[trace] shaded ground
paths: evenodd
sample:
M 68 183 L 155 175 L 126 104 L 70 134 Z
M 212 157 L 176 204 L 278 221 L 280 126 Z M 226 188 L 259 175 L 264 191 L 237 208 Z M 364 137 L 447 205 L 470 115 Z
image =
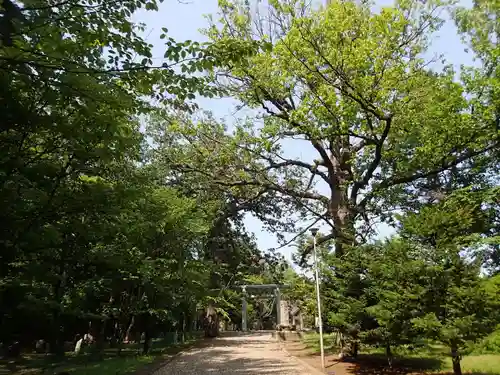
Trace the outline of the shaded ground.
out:
M 385 356 L 378 354 L 360 354 L 356 360 L 345 359 L 341 362 L 338 358 L 338 351 L 330 348 L 327 344 L 325 354 L 325 362 L 326 366 L 325 373 L 332 375 L 404 375 L 411 374 L 416 375 L 437 373 L 444 374 L 451 374 L 451 362 L 448 357 L 436 355 L 435 357 L 423 356 L 403 357 L 395 359 L 392 369 L 388 366 Z M 281 345 L 292 355 L 316 369 L 321 370 L 321 359 L 318 347 L 310 344 L 309 339 L 301 340 L 293 339 L 282 340 Z M 464 373 L 478 375 L 500 375 L 500 356 L 494 355 L 484 355 L 482 356 L 467 356 L 462 361 L 462 366 Z
M 312 348 L 308 348 L 306 345 L 299 341 L 285 341 L 281 343 L 285 348 L 287 352 L 303 361 L 309 365 L 321 371 L 321 359 L 320 354 L 315 352 Z M 355 367 L 352 363 L 342 362 L 338 361 L 338 356 L 327 351 L 325 354 L 326 373 L 340 375 L 352 374 Z
M 369 375 L 373 374 L 386 375 L 400 375 L 439 369 L 441 365 L 441 361 L 425 358 L 413 358 L 403 364 L 396 361 L 392 369 L 387 366 L 387 362 L 385 358 L 377 356 L 360 354 L 356 361 L 346 359 L 342 361 L 338 360 L 338 355 L 328 351 L 325 356 L 325 361 L 326 373 L 338 375 L 348 375 L 352 374 L 361 375 Z M 321 358 L 319 353 L 317 353 L 312 349 L 306 347 L 302 342 L 286 342 L 285 347 L 289 353 L 299 358 L 310 365 L 321 370 Z
M 195 336 L 182 343 L 174 344 L 169 340 L 161 339 L 154 340 L 150 355 L 146 356 L 140 355 L 142 345 L 136 344 L 130 344 L 124 345 L 119 357 L 116 349 L 111 348 L 105 349 L 99 359 L 93 356 L 87 347 L 78 357 L 68 352 L 65 358 L 58 360 L 43 354 L 26 354 L 15 360 L 0 360 L 0 375 L 51 375 L 66 371 L 73 375 L 119 375 L 126 374 L 149 375 L 154 371 L 158 364 L 167 360 L 180 351 L 195 345 L 203 345 L 203 340 L 199 342 Z
M 195 348 L 188 351 L 156 371 L 153 375 L 196 375 L 215 374 L 220 375 L 224 374 L 271 375 L 313 375 L 315 374 L 304 367 L 294 358 L 284 352 L 270 332 L 259 332 L 261 333 L 243 334 L 223 337 L 212 340 L 210 344 L 202 348 Z

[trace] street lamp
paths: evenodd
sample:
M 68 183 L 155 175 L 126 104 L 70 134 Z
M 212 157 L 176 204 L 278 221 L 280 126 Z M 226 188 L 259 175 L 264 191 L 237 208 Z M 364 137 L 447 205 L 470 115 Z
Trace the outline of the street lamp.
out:
M 316 248 L 316 236 L 318 232 L 318 228 L 311 228 L 310 230 L 313 237 L 313 252 L 315 271 L 316 288 L 317 306 L 318 316 L 318 320 L 320 339 L 320 343 L 321 359 L 322 367 L 324 370 L 325 366 L 323 338 L 322 316 L 321 311 L 321 304 L 319 284 L 319 274 L 317 257 Z

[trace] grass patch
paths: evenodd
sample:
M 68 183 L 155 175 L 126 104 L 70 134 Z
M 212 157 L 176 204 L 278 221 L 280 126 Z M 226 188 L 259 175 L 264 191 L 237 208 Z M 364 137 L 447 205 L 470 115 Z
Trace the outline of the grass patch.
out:
M 312 350 L 315 352 L 320 352 L 320 339 L 319 334 L 315 333 L 307 333 L 302 336 L 302 341 L 307 348 Z M 324 351 L 335 351 L 338 347 L 335 335 L 331 334 L 323 334 L 324 344 Z
M 200 339 L 200 335 L 186 340 L 183 343 L 173 344 L 171 340 L 163 339 L 159 339 L 153 340 L 152 346 L 149 355 L 145 356 L 141 355 L 140 352 L 142 347 L 138 344 L 130 344 L 124 345 L 119 356 L 117 348 L 106 348 L 98 359 L 91 351 L 89 347 L 84 349 L 81 354 L 67 353 L 63 359 L 56 360 L 51 357 L 40 354 L 34 354 L 24 355 L 20 358 L 14 361 L 0 360 L 0 375 L 53 375 L 63 372 L 67 372 L 73 375 L 125 375 L 132 374 L 140 369 L 149 365 L 158 360 L 166 359 L 170 356 L 190 346 Z
M 487 355 L 472 355 L 464 356 L 461 362 L 463 371 L 467 372 L 485 374 L 500 374 L 500 354 L 489 354 Z M 452 366 L 451 359 L 447 357 L 445 363 L 446 371 L 452 371 Z
M 427 343 L 420 347 L 413 349 L 404 346 L 393 348 L 394 362 L 394 366 L 406 369 L 413 369 L 423 371 L 427 373 L 447 373 L 452 372 L 452 362 L 447 348 L 441 345 L 433 343 Z M 463 372 L 466 373 L 500 375 L 500 354 L 485 354 L 481 355 L 473 354 L 463 356 L 461 363 Z M 366 346 L 362 346 L 360 352 L 357 362 L 362 362 L 370 364 L 376 367 L 383 367 L 387 365 L 384 349 L 375 347 Z M 315 333 L 309 333 L 304 335 L 302 341 L 306 347 L 315 352 L 320 352 L 319 335 Z M 335 352 L 339 350 L 336 344 L 335 336 L 327 333 L 324 338 L 325 351 Z
M 49 374 L 56 374 L 63 371 L 66 371 L 73 375 L 95 375 L 99 374 L 106 375 L 131 374 L 143 367 L 154 362 L 156 356 L 138 356 L 134 357 L 123 357 L 107 358 L 101 361 L 82 364 L 78 365 L 62 366 L 46 373 Z

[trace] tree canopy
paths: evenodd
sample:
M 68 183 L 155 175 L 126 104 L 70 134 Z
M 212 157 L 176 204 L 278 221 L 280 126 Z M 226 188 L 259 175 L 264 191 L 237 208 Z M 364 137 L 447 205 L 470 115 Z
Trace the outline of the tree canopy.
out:
M 492 56 L 484 54 L 494 29 L 483 29 L 484 35 L 478 35 L 473 20 L 489 11 L 480 6 L 468 13 L 464 10 L 455 10 L 463 34 L 484 64 L 481 68 L 463 69 L 458 80 L 452 64 L 447 62 L 439 72 L 431 67 L 434 59 L 426 57 L 432 37 L 444 22 L 440 16 L 446 5 L 439 2 L 396 2 L 394 7 L 372 13 L 369 3 L 331 1 L 326 8 L 309 9 L 303 1 L 271 1 L 264 14 L 255 14 L 245 2 L 223 1 L 220 8 L 221 18 L 206 32 L 213 42 L 207 49 L 215 63 L 214 75 L 218 85 L 250 107 L 261 109 L 263 126 L 259 128 L 242 126 L 235 135 L 242 150 L 257 155 L 263 165 L 253 169 L 250 165 L 229 184 L 265 185 L 292 200 L 305 217 L 328 226 L 328 231 L 318 242 L 336 238 L 337 254 L 343 254 L 342 244 L 354 244 L 370 233 L 368 224 L 362 231 L 354 226 L 363 219 L 367 224 L 375 217 L 385 217 L 390 209 L 415 206 L 415 201 L 435 199 L 441 187 L 459 188 L 488 177 L 497 160 L 493 155 L 498 146 L 498 104 L 494 93 L 497 82 L 490 68 Z M 312 147 L 317 154 L 316 160 L 299 160 L 287 157 L 282 150 L 281 141 L 300 138 L 302 147 Z

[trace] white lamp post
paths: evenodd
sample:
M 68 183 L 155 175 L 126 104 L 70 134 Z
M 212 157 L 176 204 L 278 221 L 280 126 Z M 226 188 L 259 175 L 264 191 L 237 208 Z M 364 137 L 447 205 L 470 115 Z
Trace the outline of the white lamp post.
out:
M 316 245 L 316 235 L 319 229 L 315 228 L 311 228 L 310 230 L 313 236 L 313 253 L 315 270 L 316 290 L 317 303 L 318 319 L 320 339 L 320 343 L 321 359 L 322 367 L 324 370 L 325 366 L 323 338 L 322 316 L 321 311 L 321 304 L 319 284 L 319 270 L 317 258 Z

